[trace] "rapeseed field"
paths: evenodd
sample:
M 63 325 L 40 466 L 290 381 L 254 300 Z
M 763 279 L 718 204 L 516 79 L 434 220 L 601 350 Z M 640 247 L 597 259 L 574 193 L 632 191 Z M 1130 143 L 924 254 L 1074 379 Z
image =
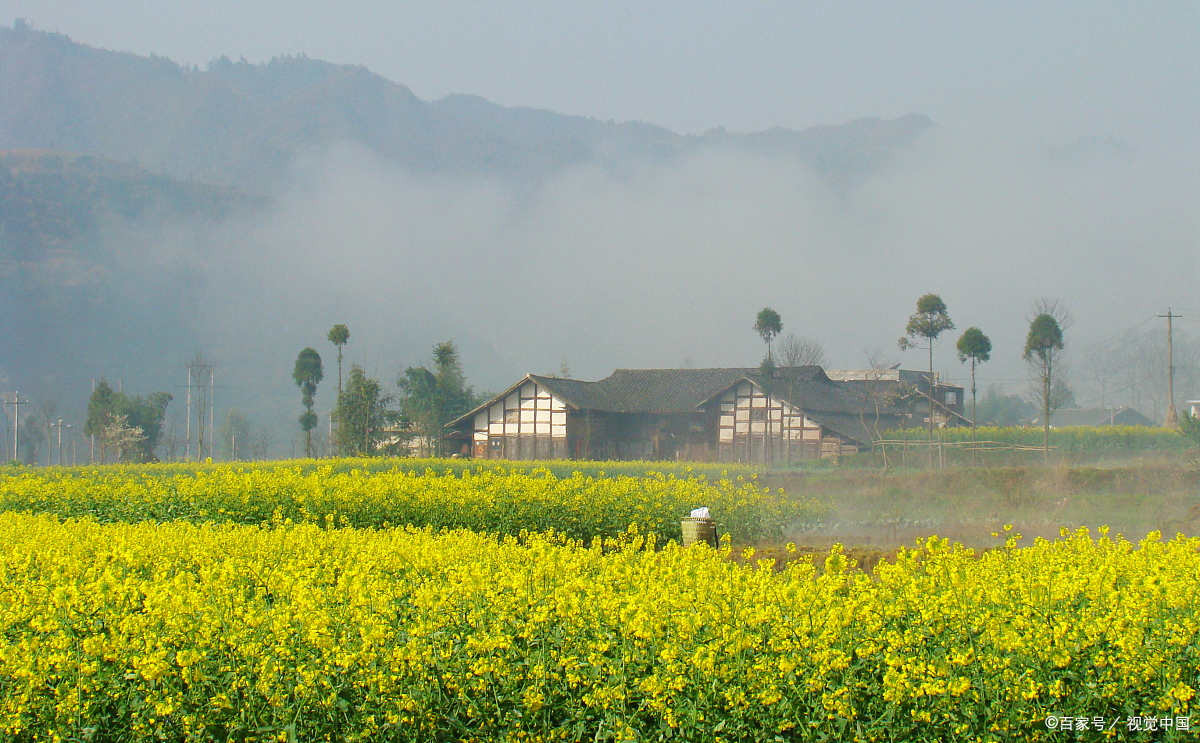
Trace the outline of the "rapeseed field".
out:
M 1189 719 L 1197 689 L 1200 541 L 1151 535 L 1138 544 L 1080 531 L 1057 541 L 974 554 L 935 538 L 879 567 L 873 578 L 853 570 L 836 548 L 822 566 L 798 561 L 779 573 L 767 562 L 740 566 L 707 546 L 664 546 L 634 532 L 584 544 L 556 534 L 497 535 L 463 530 L 322 528 L 315 524 L 101 523 L 9 512 L 0 516 L 0 569 L 5 637 L 0 657 L 0 732 L 9 740 L 969 740 L 1064 740 L 1044 722 L 1050 717 Z M 1190 733 L 1172 728 L 1166 738 L 1185 740 Z
M 0 509 L 52 513 L 63 517 L 90 516 L 100 521 L 181 520 L 258 524 L 276 517 L 331 526 L 388 528 L 409 525 L 467 529 L 505 534 L 552 530 L 579 540 L 616 536 L 633 524 L 666 538 L 680 539 L 680 518 L 699 506 L 709 506 L 721 529 L 743 542 L 781 538 L 786 529 L 820 514 L 819 504 L 768 491 L 751 476 L 709 478 L 686 467 L 667 473 L 637 469 L 638 474 L 609 475 L 598 465 L 561 477 L 548 468 L 486 465 L 454 469 L 431 466 L 421 470 L 398 464 L 384 469 L 346 466 L 359 460 L 340 460 L 313 467 L 287 463 L 276 466 L 219 465 L 184 471 L 179 465 L 142 465 L 82 468 L 29 469 L 0 475 Z
M 692 475 L 568 476 L 532 469 L 462 469 L 456 472 L 289 467 L 214 467 L 188 473 L 124 467 L 7 473 L 0 480 L 0 741 L 176 741 L 829 741 L 1190 740 L 1200 669 L 1200 540 L 1151 534 L 1139 542 L 1082 529 L 1024 547 L 1017 533 L 998 531 L 995 549 L 977 553 L 933 536 L 864 574 L 837 547 L 819 564 L 799 558 L 782 567 L 746 548 L 681 547 L 667 537 L 683 509 L 702 503 L 754 539 L 818 507 L 767 491 L 752 478 L 710 480 Z

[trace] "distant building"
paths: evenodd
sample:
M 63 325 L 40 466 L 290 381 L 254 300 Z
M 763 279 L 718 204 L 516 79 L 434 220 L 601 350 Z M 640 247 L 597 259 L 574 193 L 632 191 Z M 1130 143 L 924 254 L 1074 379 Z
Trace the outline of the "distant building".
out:
M 902 416 L 894 408 L 873 405 L 855 386 L 830 379 L 818 366 L 779 368 L 767 394 L 758 368 L 616 370 L 607 378 L 594 382 L 528 374 L 507 390 L 447 425 L 448 450 L 488 459 L 631 459 L 751 462 L 783 462 L 851 454 L 871 445 L 878 432 L 899 425 Z
M 914 426 L 927 425 L 929 420 L 929 372 L 905 370 L 897 368 L 887 369 L 855 369 L 827 370 L 826 374 L 830 379 L 847 383 L 851 388 L 860 390 L 859 395 L 879 396 L 890 401 L 911 418 Z M 934 423 L 938 426 L 949 426 L 970 425 L 971 421 L 965 410 L 964 387 L 941 380 L 935 371 L 933 395 Z
M 1200 400 L 1190 400 L 1184 403 L 1184 410 L 1189 411 L 1190 417 L 1195 418 L 1200 417 Z
M 1050 424 L 1051 428 L 1079 426 L 1152 426 L 1156 424 L 1133 408 L 1122 407 L 1118 408 L 1064 408 L 1052 412 L 1050 416 Z M 1034 426 L 1043 425 L 1039 416 L 1032 421 Z

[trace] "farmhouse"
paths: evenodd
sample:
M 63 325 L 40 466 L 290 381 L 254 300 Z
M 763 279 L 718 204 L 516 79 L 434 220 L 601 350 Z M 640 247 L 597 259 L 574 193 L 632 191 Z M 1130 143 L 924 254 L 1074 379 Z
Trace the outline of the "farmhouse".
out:
M 818 366 L 781 367 L 766 386 L 758 368 L 616 370 L 607 378 L 593 382 L 528 374 L 507 390 L 447 425 L 450 449 L 481 459 L 635 459 L 745 462 L 783 462 L 853 454 L 879 436 L 876 432 L 898 425 L 901 415 L 894 408 L 874 403 L 850 385 L 832 380 Z
M 971 420 L 965 413 L 964 388 L 960 385 L 944 381 L 936 371 L 933 377 L 933 393 L 930 397 L 929 373 L 924 371 L 902 370 L 897 367 L 887 369 L 859 369 L 827 370 L 826 374 L 830 379 L 847 383 L 857 396 L 881 399 L 902 410 L 917 424 L 927 424 L 929 420 L 930 398 L 932 397 L 934 425 L 939 426 L 971 426 Z

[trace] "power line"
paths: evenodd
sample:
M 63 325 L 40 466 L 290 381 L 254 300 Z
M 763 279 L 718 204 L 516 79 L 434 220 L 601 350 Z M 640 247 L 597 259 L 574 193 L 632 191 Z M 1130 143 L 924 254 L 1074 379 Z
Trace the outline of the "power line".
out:
M 1169 306 L 1166 315 L 1160 314 L 1156 317 L 1167 318 L 1167 359 L 1168 381 L 1168 401 L 1165 425 L 1173 428 L 1177 423 L 1177 415 L 1174 403 L 1174 376 L 1172 319 L 1183 316 L 1174 314 Z
M 21 400 L 19 392 L 15 391 L 12 400 L 4 402 L 5 406 L 13 406 L 14 410 L 13 419 L 13 456 L 12 458 L 14 462 L 19 462 L 18 453 L 18 434 L 19 412 L 19 406 L 31 402 L 27 399 Z

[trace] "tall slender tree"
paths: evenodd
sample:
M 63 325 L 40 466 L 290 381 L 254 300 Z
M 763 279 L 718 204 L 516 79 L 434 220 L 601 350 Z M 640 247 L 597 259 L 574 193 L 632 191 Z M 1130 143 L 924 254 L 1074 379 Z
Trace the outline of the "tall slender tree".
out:
M 928 350 L 929 368 L 927 400 L 929 408 L 928 429 L 928 439 L 930 455 L 930 466 L 932 467 L 935 409 L 934 403 L 935 383 L 933 367 L 933 349 L 937 339 L 943 332 L 955 328 L 954 324 L 949 316 L 945 302 L 938 295 L 930 293 L 919 298 L 917 302 L 917 312 L 910 316 L 906 328 L 906 335 L 899 339 L 898 346 L 902 351 L 915 348 Z M 917 342 L 918 337 L 925 340 L 924 346 Z
M 976 416 L 977 406 L 976 369 L 978 364 L 989 361 L 992 348 L 991 340 L 977 327 L 970 327 L 961 335 L 956 344 L 959 360 L 964 363 L 970 360 L 971 370 L 972 416 L 972 465 L 976 465 Z
M 780 334 L 783 326 L 781 318 L 778 312 L 769 307 L 765 307 L 757 313 L 754 329 L 760 336 L 767 345 L 768 351 L 768 357 L 773 358 L 771 352 L 771 346 L 773 338 Z
M 315 349 L 308 347 L 301 351 L 296 360 L 293 373 L 293 379 L 296 385 L 300 388 L 302 396 L 302 403 L 306 410 L 299 418 L 299 422 L 306 435 L 306 456 L 312 458 L 312 430 L 316 427 L 318 420 L 313 408 L 317 385 L 323 378 L 323 367 L 321 357 Z
M 770 307 L 765 307 L 757 314 L 754 329 L 767 345 L 767 354 L 760 367 L 760 376 L 767 405 L 764 414 L 765 445 L 764 450 L 766 462 L 769 466 L 773 461 L 773 441 L 771 421 L 771 402 L 775 372 L 775 364 L 772 352 L 772 340 L 781 333 L 783 325 L 780 314 Z M 751 431 L 749 440 L 752 440 L 753 432 Z
M 1049 459 L 1048 433 L 1051 410 L 1057 407 L 1057 394 L 1061 387 L 1060 353 L 1065 347 L 1063 331 L 1055 317 L 1047 312 L 1041 312 L 1031 321 L 1023 354 L 1023 358 L 1030 366 L 1041 403 L 1043 428 L 1044 461 L 1048 463 Z
M 341 427 L 341 420 L 337 413 L 341 408 L 341 403 L 343 390 L 342 383 L 342 364 L 343 356 L 342 347 L 349 341 L 350 333 L 346 325 L 342 324 L 335 324 L 327 334 L 327 339 L 337 347 L 338 377 L 338 384 L 337 399 L 335 403 L 335 409 L 334 422 L 337 426 Z M 332 442 L 336 454 L 341 454 L 341 436 L 336 436 Z

